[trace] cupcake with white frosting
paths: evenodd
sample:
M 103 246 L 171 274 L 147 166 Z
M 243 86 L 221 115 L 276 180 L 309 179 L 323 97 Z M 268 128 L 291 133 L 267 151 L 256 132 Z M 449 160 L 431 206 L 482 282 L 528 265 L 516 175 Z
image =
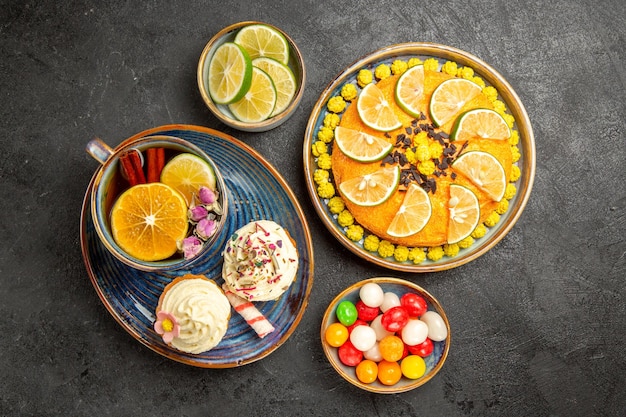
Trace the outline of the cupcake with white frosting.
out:
M 250 301 L 262 301 L 275 300 L 287 290 L 294 280 L 298 269 L 298 254 L 297 249 L 287 231 L 277 223 L 267 220 L 258 220 L 247 224 L 235 232 L 229 240 L 223 253 L 224 260 L 222 276 L 230 291 L 239 296 Z
M 215 282 L 200 275 L 187 274 L 176 279 L 166 286 L 159 299 L 154 326 L 155 331 L 162 336 L 165 343 L 181 351 L 194 354 L 205 352 L 215 347 L 223 338 L 227 330 L 231 312 L 231 306 L 223 291 Z

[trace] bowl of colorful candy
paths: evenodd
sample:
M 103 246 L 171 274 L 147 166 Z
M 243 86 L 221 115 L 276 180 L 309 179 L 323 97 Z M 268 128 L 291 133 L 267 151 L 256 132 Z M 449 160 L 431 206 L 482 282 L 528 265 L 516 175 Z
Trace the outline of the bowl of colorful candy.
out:
M 325 312 L 321 327 L 321 338 L 323 349 L 330 363 L 341 376 L 355 386 L 374 393 L 391 394 L 409 391 L 423 385 L 435 376 L 442 367 L 448 355 L 450 344 L 450 326 L 446 314 L 438 301 L 428 292 L 416 284 L 397 278 L 377 277 L 364 280 L 350 286 L 337 295 Z

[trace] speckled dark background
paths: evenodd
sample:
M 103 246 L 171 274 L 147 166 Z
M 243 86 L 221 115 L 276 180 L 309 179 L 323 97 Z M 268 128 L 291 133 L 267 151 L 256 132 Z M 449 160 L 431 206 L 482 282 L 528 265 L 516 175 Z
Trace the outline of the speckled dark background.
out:
M 626 3 L 621 0 L 529 1 L 267 1 L 243 2 L 213 1 L 0 1 L 0 10 L 0 272 L 0 416 L 256 415 L 472 416 L 626 416 L 626 169 Z M 80 206 L 87 184 L 98 164 L 84 153 L 85 143 L 97 134 L 112 145 L 145 129 L 171 123 L 203 125 L 227 132 L 257 149 L 288 180 L 303 207 L 312 230 L 315 255 L 315 279 L 308 310 L 289 341 L 264 360 L 232 370 L 198 369 L 167 360 L 137 342 L 112 319 L 97 297 L 83 265 L 79 240 Z M 461 48 L 487 61 L 509 81 L 527 108 L 536 136 L 537 166 L 534 190 L 524 213 L 509 235 L 487 254 L 472 263 L 450 271 L 421 275 L 392 272 L 363 262 L 332 238 L 316 215 L 305 188 L 301 158 L 304 128 L 317 97 L 334 76 L 356 59 L 386 45 L 411 41 L 431 41 Z M 326 304 L 343 288 L 360 279 L 384 275 L 403 277 L 422 285 L 439 298 L 452 323 L 453 345 L 443 370 L 425 386 L 406 394 L 384 396 L 365 393 L 343 381 L 326 361 L 319 342 L 319 326 Z M 306 61 L 309 80 L 301 105 L 292 119 L 273 131 L 257 134 L 237 132 L 219 123 L 203 104 L 195 82 L 197 60 L 207 40 L 225 25 L 252 18 L 272 23 L 287 31 L 297 42 Z

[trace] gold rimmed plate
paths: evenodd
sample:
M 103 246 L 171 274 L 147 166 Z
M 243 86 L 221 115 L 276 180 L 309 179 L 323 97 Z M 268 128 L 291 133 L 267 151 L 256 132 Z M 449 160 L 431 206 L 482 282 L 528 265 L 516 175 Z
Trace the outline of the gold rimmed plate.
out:
M 222 173 L 229 198 L 229 212 L 223 229 L 210 250 L 190 268 L 168 273 L 158 273 L 136 270 L 121 262 L 108 252 L 97 236 L 90 213 L 90 196 L 93 180 L 88 187 L 83 204 L 80 225 L 81 248 L 88 275 L 101 301 L 116 321 L 137 340 L 152 350 L 170 359 L 194 366 L 208 368 L 228 368 L 246 364 L 262 359 L 277 349 L 293 334 L 307 307 L 313 280 L 313 251 L 310 233 L 303 211 L 288 184 L 272 165 L 254 150 L 238 140 L 221 132 L 199 126 L 181 125 L 167 125 L 144 131 L 128 139 L 132 140 L 151 135 L 166 135 L 182 138 L 201 148 L 212 158 Z M 205 275 L 221 285 L 222 253 L 227 240 L 233 232 L 249 222 L 263 219 L 272 220 L 284 227 L 295 241 L 300 260 L 295 280 L 286 292 L 276 301 L 254 303 L 277 330 L 261 339 L 236 312 L 232 312 L 228 330 L 220 343 L 211 350 L 197 355 L 181 352 L 167 345 L 153 329 L 154 312 L 164 287 L 176 277 L 188 273 Z
M 386 47 L 357 60 L 332 80 L 322 93 L 315 105 L 309 119 L 305 133 L 303 148 L 304 173 L 308 191 L 316 211 L 326 227 L 339 242 L 361 258 L 380 266 L 395 270 L 420 273 L 446 270 L 463 265 L 481 256 L 491 249 L 507 235 L 522 214 L 530 195 L 535 173 L 535 149 L 534 136 L 528 115 L 520 99 L 509 83 L 494 69 L 476 56 L 452 47 L 431 43 L 407 43 Z M 378 252 L 366 250 L 363 245 L 363 238 L 357 241 L 351 240 L 346 234 L 346 229 L 337 222 L 337 215 L 332 213 L 328 206 L 328 199 L 319 196 L 317 190 L 318 186 L 314 179 L 318 159 L 311 148 L 318 139 L 318 134 L 329 111 L 327 105 L 330 98 L 340 95 L 342 87 L 350 82 L 360 89 L 355 81 L 360 69 L 369 69 L 373 73 L 377 66 L 384 63 L 390 65 L 396 60 L 407 61 L 412 58 L 417 58 L 423 61 L 429 58 L 436 58 L 440 67 L 447 61 L 456 62 L 459 67 L 471 67 L 475 75 L 481 77 L 486 84 L 494 87 L 498 92 L 498 99 L 502 101 L 515 120 L 513 128 L 520 134 L 518 146 L 520 157 L 516 164 L 520 168 L 521 176 L 514 184 L 517 190 L 515 196 L 510 200 L 508 209 L 494 227 L 488 228 L 487 233 L 468 248 L 461 249 L 456 256 L 445 256 L 435 261 L 428 259 L 416 264 L 411 261 L 398 261 L 393 256 L 383 257 Z M 330 153 L 332 148 L 332 142 L 328 147 Z M 366 229 L 364 238 L 370 233 Z

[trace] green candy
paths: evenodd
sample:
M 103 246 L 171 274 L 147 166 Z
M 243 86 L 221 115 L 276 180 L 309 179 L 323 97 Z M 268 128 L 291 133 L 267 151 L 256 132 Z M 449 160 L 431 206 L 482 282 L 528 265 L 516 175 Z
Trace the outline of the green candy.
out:
M 355 306 L 352 302 L 346 300 L 341 302 L 337 307 L 336 312 L 337 319 L 345 326 L 349 326 L 355 323 L 356 319 L 357 321 L 358 314 L 357 310 Z

